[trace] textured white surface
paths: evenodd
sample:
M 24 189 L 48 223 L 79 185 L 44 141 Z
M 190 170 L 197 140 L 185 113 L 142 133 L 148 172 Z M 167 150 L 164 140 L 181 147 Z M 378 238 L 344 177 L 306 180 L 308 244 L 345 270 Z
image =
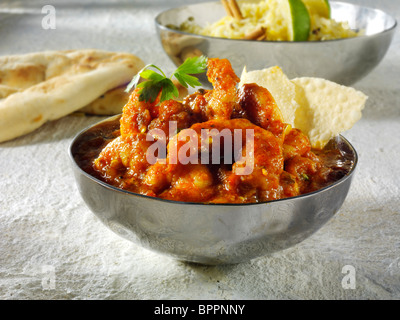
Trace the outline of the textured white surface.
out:
M 357 173 L 349 195 L 339 213 L 326 225 L 310 238 L 293 248 L 239 265 L 207 267 L 179 262 L 141 248 L 117 236 L 103 226 L 86 207 L 77 190 L 70 167 L 68 149 L 71 140 L 77 132 L 102 118 L 71 116 L 48 123 L 33 133 L 0 145 L 0 299 L 400 299 L 400 192 L 399 188 L 400 124 L 400 42 L 398 32 L 383 62 L 370 75 L 353 86 L 370 96 L 362 117 L 353 129 L 344 134 L 358 150 L 360 160 Z M 153 20 L 156 14 L 168 7 L 185 3 L 185 1 L 3 1 L 0 5 L 0 55 L 55 49 L 84 48 L 89 47 L 135 53 L 149 63 L 156 63 L 169 71 L 174 67 L 164 53 L 157 39 Z M 43 30 L 41 9 L 47 3 L 56 7 L 57 23 L 55 30 Z M 352 1 L 380 8 L 390 12 L 399 20 L 400 8 L 396 0 L 377 1 Z M 344 289 L 342 268 L 347 265 L 354 266 L 356 274 L 356 289 Z

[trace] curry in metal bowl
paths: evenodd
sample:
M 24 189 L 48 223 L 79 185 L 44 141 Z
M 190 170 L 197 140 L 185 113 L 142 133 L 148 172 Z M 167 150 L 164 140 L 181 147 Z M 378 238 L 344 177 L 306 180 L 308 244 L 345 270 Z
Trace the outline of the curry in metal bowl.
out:
M 207 62 L 207 76 L 214 88 L 209 90 L 200 89 L 180 101 L 172 99 L 161 100 L 163 90 L 158 90 L 151 100 L 142 96 L 145 85 L 135 88 L 121 115 L 91 128 L 75 147 L 74 158 L 80 168 L 92 176 L 116 188 L 150 197 L 183 202 L 214 204 L 238 204 L 259 203 L 299 196 L 325 188 L 346 176 L 355 166 L 356 154 L 337 139 L 333 139 L 321 149 L 313 148 L 306 134 L 285 122 L 276 101 L 267 89 L 254 83 L 249 83 L 238 86 L 240 80 L 233 70 L 229 61 L 225 59 L 209 58 Z

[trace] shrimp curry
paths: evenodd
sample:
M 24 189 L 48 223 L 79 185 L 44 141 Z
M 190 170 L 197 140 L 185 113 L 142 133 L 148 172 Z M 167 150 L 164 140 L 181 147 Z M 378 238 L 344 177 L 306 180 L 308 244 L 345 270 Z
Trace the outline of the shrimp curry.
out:
M 92 134 L 82 147 L 81 160 L 86 171 L 110 185 L 142 195 L 177 201 L 203 203 L 257 203 L 297 196 L 315 191 L 331 184 L 346 175 L 352 166 L 352 159 L 338 148 L 313 149 L 307 136 L 299 130 L 285 123 L 280 111 L 269 91 L 265 88 L 252 83 L 238 87 L 239 79 L 226 59 L 209 58 L 207 64 L 207 76 L 214 89 L 200 89 L 182 100 L 146 101 L 139 99 L 139 88 L 134 89 L 120 117 L 112 122 L 105 122 L 93 128 Z M 155 161 L 149 161 L 148 152 L 156 141 L 165 143 L 164 156 Z M 191 134 L 201 135 L 205 130 L 225 134 L 216 140 L 212 134 L 205 139 L 199 139 L 188 147 L 189 129 Z M 212 144 L 212 151 L 218 150 L 218 161 L 211 155 L 204 157 L 204 145 Z M 190 153 L 190 161 L 172 161 L 173 155 Z M 243 167 L 251 162 L 251 170 L 243 174 Z M 249 146 L 246 132 L 251 132 L 251 143 Z

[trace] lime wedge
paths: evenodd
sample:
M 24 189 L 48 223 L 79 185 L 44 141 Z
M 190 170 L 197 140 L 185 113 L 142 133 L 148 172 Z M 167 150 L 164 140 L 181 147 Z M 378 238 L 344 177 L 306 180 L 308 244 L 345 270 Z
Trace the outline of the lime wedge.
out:
M 330 14 L 330 5 L 328 0 L 302 0 L 306 7 L 309 12 L 310 16 L 317 15 L 324 18 L 330 19 L 331 15 Z
M 289 11 L 287 16 L 289 17 L 288 22 L 289 22 L 288 33 L 288 37 L 290 41 L 307 41 L 309 36 L 311 22 L 309 13 L 304 3 L 300 0 L 287 0 L 288 7 Z

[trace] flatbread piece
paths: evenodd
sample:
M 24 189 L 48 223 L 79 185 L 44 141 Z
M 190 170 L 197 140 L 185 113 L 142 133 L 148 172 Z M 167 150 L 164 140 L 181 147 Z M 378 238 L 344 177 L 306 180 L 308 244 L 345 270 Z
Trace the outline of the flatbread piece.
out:
M 0 57 L 0 142 L 6 141 L 15 138 L 33 131 L 48 121 L 60 118 L 88 105 L 106 93 L 129 82 L 134 75 L 144 67 L 144 62 L 136 56 L 130 53 L 112 52 L 94 49 L 86 49 L 82 50 L 48 51 L 18 55 Z

